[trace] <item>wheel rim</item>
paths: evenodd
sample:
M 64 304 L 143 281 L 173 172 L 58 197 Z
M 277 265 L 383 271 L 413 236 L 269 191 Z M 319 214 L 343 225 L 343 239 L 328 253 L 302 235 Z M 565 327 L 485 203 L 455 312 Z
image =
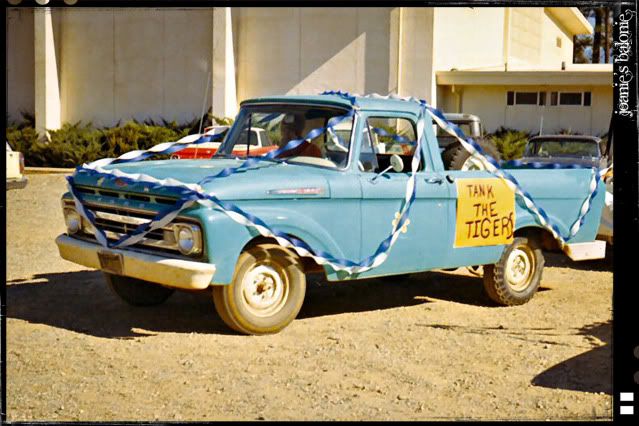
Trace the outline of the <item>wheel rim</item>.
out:
M 461 170 L 465 171 L 476 170 L 484 170 L 485 168 L 482 162 L 473 156 L 471 156 L 464 162 L 461 168 Z
M 507 261 L 505 273 L 508 284 L 514 291 L 521 291 L 527 288 L 531 284 L 533 273 L 535 266 L 533 254 L 529 247 L 523 246 L 512 249 Z
M 246 307 L 253 315 L 261 317 L 267 317 L 275 314 L 280 311 L 285 304 L 288 297 L 289 289 L 288 282 L 280 271 L 273 265 L 260 264 L 253 267 L 245 274 L 241 282 L 242 292 Z

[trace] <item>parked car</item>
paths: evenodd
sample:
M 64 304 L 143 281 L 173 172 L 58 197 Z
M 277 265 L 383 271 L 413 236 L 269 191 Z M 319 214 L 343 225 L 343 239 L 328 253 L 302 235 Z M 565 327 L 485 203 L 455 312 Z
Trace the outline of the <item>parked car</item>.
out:
M 172 155 L 173 159 L 208 159 L 215 155 L 228 131 L 231 126 L 213 126 L 205 128 L 204 135 L 217 135 L 218 141 L 190 145 Z M 251 134 L 248 150 L 250 155 L 255 156 L 261 155 L 278 148 L 270 140 L 267 132 L 263 128 L 252 127 Z M 234 146 L 233 154 L 243 155 L 247 152 L 246 138 Z
M 470 156 L 469 152 L 459 143 L 455 137 L 438 127 L 437 132 L 437 139 L 443 162 L 446 170 L 484 170 L 483 164 Z M 470 137 L 474 140 L 481 146 L 485 153 L 492 157 L 497 161 L 501 160 L 501 156 L 495 144 L 492 140 L 485 138 L 485 134 L 483 126 L 479 117 L 473 114 L 459 113 L 445 113 L 444 115 L 447 120 L 457 125 L 463 132 L 466 137 Z
M 420 108 L 418 104 L 399 100 L 357 97 L 357 119 L 347 114 L 355 109 L 349 101 L 338 95 L 267 97 L 245 101 L 217 154 L 209 162 L 160 160 L 102 165 L 105 171 L 118 171 L 119 177 L 77 172 L 73 178 L 74 194 L 64 193 L 62 202 L 67 231 L 55 240 L 63 259 L 103 271 L 113 292 L 130 305 L 156 305 L 165 301 L 174 291 L 211 289 L 216 310 L 228 327 L 245 334 L 275 333 L 288 325 L 300 311 L 306 292 L 306 272 L 321 272 L 331 281 L 405 275 L 435 269 L 484 264 L 483 282 L 487 295 L 500 305 L 520 305 L 532 299 L 540 284 L 544 262 L 543 250 L 560 250 L 556 241 L 531 212 L 515 202 L 515 192 L 488 171 L 446 170 L 442 167 L 438 142 L 430 122 L 426 121 L 417 172 L 411 173 Z M 337 148 L 326 131 L 303 143 L 316 144 L 322 157 L 299 155 L 270 158 L 222 178 L 204 180 L 240 164 L 234 154 L 236 145 L 244 143 L 248 125 L 291 114 L 304 118 L 303 135 L 325 126 L 330 118 L 348 117 L 339 128 L 344 144 Z M 508 171 L 539 201 L 561 234 L 566 236 L 584 199 L 589 196 L 590 171 L 581 169 L 515 170 Z M 95 216 L 95 224 L 111 243 L 129 235 L 184 196 L 184 187 L 151 184 L 122 178 L 120 173 L 143 174 L 159 180 L 170 177 L 186 184 L 198 184 L 204 194 L 212 194 L 226 206 L 195 203 L 168 222 L 122 248 L 107 248 L 97 242 L 97 231 L 76 208 L 74 195 Z M 605 242 L 594 240 L 602 212 L 604 190 L 597 192 L 579 230 L 563 250 L 574 260 L 601 258 L 605 253 Z M 344 270 L 384 248 L 391 229 L 396 228 L 411 179 L 415 179 L 415 195 L 408 219 L 394 233 L 394 246 L 370 269 Z M 269 235 L 258 222 L 278 231 Z M 281 243 L 283 237 L 298 248 L 292 249 Z M 318 261 L 318 256 L 344 260 Z
M 579 135 L 541 135 L 530 138 L 525 148 L 524 153 L 520 161 L 525 165 L 532 162 L 541 163 L 575 164 L 586 167 L 604 168 L 606 164 L 601 151 L 601 139 L 595 136 Z
M 27 184 L 28 180 L 24 174 L 24 157 L 22 153 L 14 151 L 7 140 L 6 143 L 6 186 L 7 190 L 12 189 L 19 189 L 24 188 Z

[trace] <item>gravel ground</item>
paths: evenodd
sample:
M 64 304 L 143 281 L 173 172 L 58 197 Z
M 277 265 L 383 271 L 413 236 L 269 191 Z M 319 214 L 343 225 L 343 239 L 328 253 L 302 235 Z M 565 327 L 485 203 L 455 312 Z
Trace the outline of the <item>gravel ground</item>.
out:
M 216 314 L 209 292 L 176 293 L 163 306 L 133 309 L 116 299 L 105 286 L 101 273 L 61 260 L 53 239 L 65 230 L 59 202 L 65 183 L 63 175 L 30 175 L 28 188 L 7 192 L 7 371 L 6 384 L 8 421 L 219 420 L 315 420 L 553 419 L 612 419 L 611 335 L 612 265 L 610 259 L 575 264 L 560 255 L 548 255 L 540 291 L 530 303 L 516 307 L 495 307 L 483 293 L 481 280 L 462 269 L 453 272 L 435 271 L 414 276 L 406 283 L 396 283 L 373 280 L 328 284 L 315 278 L 309 279 L 307 298 L 298 318 L 280 334 L 258 337 L 231 334 Z

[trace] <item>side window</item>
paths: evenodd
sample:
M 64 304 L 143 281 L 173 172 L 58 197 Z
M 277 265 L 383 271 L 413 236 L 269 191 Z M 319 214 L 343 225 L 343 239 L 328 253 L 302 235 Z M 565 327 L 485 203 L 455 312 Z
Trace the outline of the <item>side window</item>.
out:
M 404 164 L 403 172 L 409 172 L 411 162 L 416 146 L 416 132 L 414 123 L 410 120 L 405 118 L 369 117 L 364 128 L 362 138 L 362 147 L 360 157 L 360 170 L 377 173 L 387 168 L 390 164 L 390 157 L 394 154 L 399 155 Z M 392 168 L 388 173 L 393 173 Z

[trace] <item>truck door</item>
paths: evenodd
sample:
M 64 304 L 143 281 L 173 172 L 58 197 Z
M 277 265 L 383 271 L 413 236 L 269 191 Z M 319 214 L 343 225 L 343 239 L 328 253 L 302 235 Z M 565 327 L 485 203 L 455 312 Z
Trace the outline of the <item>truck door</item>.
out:
M 359 178 L 362 190 L 361 247 L 361 256 L 365 257 L 375 253 L 381 241 L 389 235 L 405 197 L 407 184 L 410 177 L 411 162 L 415 147 L 416 129 L 414 118 L 408 116 L 384 114 L 365 116 L 360 126 L 361 137 L 358 162 Z M 442 173 L 426 170 L 423 165 L 429 162 L 429 157 L 422 155 L 422 164 L 417 174 L 416 189 L 416 198 L 411 208 L 408 224 L 400 234 L 384 263 L 375 269 L 365 272 L 360 276 L 373 276 L 415 272 L 444 266 L 450 249 L 449 217 L 449 184 Z M 392 154 L 398 154 L 403 161 L 403 169 L 400 173 L 388 168 Z

